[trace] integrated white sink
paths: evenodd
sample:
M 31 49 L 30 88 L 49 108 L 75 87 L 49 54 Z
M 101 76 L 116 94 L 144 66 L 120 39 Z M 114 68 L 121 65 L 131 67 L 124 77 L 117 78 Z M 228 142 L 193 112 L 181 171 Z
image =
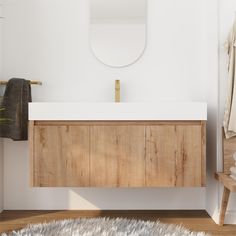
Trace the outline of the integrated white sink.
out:
M 198 102 L 166 102 L 144 103 L 76 103 L 29 103 L 29 120 L 64 120 L 62 121 L 71 120 L 71 121 L 78 120 L 95 120 L 99 121 L 114 120 L 161 120 L 207 120 L 207 104 Z

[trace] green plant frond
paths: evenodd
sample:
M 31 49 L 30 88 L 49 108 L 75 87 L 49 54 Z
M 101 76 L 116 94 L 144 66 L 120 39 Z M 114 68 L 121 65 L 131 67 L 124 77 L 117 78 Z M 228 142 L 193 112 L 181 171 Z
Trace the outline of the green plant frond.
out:
M 5 117 L 1 117 L 3 115 L 0 114 L 0 126 L 2 124 L 6 124 L 12 121 L 12 120 Z M 0 107 L 0 112 L 2 112 L 6 109 L 4 107 Z
M 11 119 L 6 119 L 6 118 L 0 118 L 0 126 L 2 125 L 10 124 L 12 121 Z M 0 127 L 1 128 L 1 127 Z

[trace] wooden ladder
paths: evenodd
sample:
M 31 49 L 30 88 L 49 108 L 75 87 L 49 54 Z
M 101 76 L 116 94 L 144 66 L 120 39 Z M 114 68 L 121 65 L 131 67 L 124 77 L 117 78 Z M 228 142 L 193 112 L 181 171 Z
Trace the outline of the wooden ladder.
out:
M 223 184 L 224 188 L 221 205 L 220 214 L 219 225 L 222 226 L 224 225 L 225 215 L 227 209 L 229 198 L 231 192 L 236 192 L 236 181 L 231 178 L 228 174 L 222 173 L 216 173 L 215 176 L 216 179 Z

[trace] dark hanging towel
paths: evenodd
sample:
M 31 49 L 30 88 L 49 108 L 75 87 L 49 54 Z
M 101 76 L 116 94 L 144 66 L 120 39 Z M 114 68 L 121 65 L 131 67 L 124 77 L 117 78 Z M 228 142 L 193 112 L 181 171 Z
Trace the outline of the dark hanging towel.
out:
M 31 93 L 31 88 L 30 81 L 23 79 L 13 78 L 8 81 L 3 98 L 1 107 L 5 110 L 1 111 L 0 117 L 7 119 L 2 123 L 0 123 L 0 137 L 6 138 L 10 138 L 16 141 L 28 140 L 28 102 L 32 102 Z

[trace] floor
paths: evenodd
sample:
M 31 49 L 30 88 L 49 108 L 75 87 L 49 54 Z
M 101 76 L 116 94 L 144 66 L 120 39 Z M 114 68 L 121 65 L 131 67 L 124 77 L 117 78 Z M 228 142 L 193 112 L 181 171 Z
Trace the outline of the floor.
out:
M 204 231 L 214 236 L 236 236 L 236 225 L 226 225 L 222 227 L 216 225 L 213 221 L 205 211 L 5 211 L 0 214 L 0 233 L 7 232 L 14 230 L 20 229 L 28 224 L 33 223 L 37 223 L 48 222 L 54 220 L 83 217 L 96 217 L 100 216 L 113 217 L 119 217 L 134 218 L 139 219 L 156 221 L 158 218 L 162 223 L 180 224 L 194 231 Z

